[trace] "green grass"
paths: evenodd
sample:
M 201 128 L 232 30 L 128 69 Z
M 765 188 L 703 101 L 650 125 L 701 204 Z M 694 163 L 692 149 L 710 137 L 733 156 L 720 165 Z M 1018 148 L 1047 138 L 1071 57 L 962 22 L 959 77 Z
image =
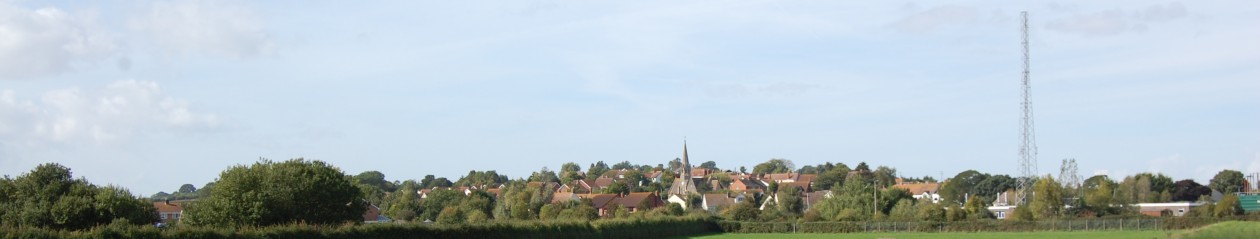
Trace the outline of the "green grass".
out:
M 785 233 L 777 234 L 736 234 L 730 233 L 691 237 L 697 239 L 742 239 L 765 238 L 840 239 L 942 239 L 950 238 L 969 239 L 994 239 L 1017 238 L 1024 239 L 1079 238 L 1138 239 L 1167 238 L 1176 232 L 1164 231 L 1084 231 L 1082 232 L 990 232 L 966 233 L 871 233 L 812 234 L 808 233 L 792 234 Z
M 1172 237 L 1181 239 L 1222 238 L 1260 238 L 1260 222 L 1236 221 L 1228 221 L 1214 224 L 1197 229 L 1187 231 Z

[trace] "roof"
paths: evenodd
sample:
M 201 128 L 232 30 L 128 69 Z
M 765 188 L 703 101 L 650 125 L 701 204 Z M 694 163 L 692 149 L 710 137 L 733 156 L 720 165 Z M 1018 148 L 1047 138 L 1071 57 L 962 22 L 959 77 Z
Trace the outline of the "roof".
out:
M 799 174 L 789 173 L 774 173 L 772 174 L 766 174 L 763 178 L 767 180 L 775 181 L 790 180 L 795 180 Z
M 743 185 L 747 188 L 750 189 L 761 188 L 765 188 L 766 186 L 755 180 L 747 179 L 740 179 L 736 180 L 733 180 L 732 184 L 738 183 Z
M 569 201 L 574 201 L 579 199 L 580 197 L 576 194 L 569 192 L 554 192 L 552 198 L 551 203 L 561 203 Z
M 811 182 L 805 181 L 795 181 L 797 182 L 783 183 L 779 186 L 782 187 L 798 187 L 805 191 L 806 192 L 811 192 L 812 188 L 810 186 Z
M 919 195 L 925 193 L 936 193 L 940 187 L 940 183 L 903 183 L 894 185 L 891 187 L 905 189 L 913 195 Z
M 592 200 L 592 205 L 596 208 L 602 208 L 607 207 L 609 203 L 615 199 L 617 199 L 616 194 L 580 194 L 579 197 L 582 198 L 588 198 Z
M 707 208 L 713 208 L 713 206 L 728 206 L 735 205 L 735 199 L 731 199 L 731 196 L 726 194 L 704 194 L 704 205 Z
M 805 194 L 804 202 L 807 207 L 812 207 L 812 205 L 815 205 L 823 199 L 826 198 L 826 195 L 831 192 L 828 190 L 821 191 L 817 191 L 811 192 Z
M 600 177 L 602 178 L 597 178 L 594 182 L 594 184 L 589 185 L 593 187 L 602 188 L 607 187 L 613 184 L 616 181 L 612 178 L 606 178 Z
M 154 206 L 157 210 L 157 212 L 164 213 L 173 213 L 182 212 L 182 205 L 181 207 L 182 202 L 167 202 L 164 201 L 160 202 L 153 202 Z
M 654 197 L 655 197 L 655 193 L 649 192 L 639 192 L 635 193 L 631 193 L 623 197 L 616 202 L 627 208 L 636 207 L 645 200 L 649 200 Z
M 812 182 L 817 176 L 817 174 L 799 174 L 799 175 L 796 181 L 801 181 Z

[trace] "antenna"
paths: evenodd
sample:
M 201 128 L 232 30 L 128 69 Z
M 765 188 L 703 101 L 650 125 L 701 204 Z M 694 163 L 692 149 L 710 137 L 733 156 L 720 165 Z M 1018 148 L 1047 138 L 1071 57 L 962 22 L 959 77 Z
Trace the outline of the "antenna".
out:
M 1020 154 L 1019 163 L 1021 176 L 1018 180 L 1017 189 L 1018 193 L 1017 198 L 1017 204 L 1027 203 L 1032 185 L 1030 185 L 1032 181 L 1037 174 L 1037 149 L 1035 139 L 1035 135 L 1031 97 L 1030 69 L 1029 34 L 1028 11 L 1021 11 L 1021 24 L 1023 59 L 1022 95 L 1023 99 L 1022 105 Z

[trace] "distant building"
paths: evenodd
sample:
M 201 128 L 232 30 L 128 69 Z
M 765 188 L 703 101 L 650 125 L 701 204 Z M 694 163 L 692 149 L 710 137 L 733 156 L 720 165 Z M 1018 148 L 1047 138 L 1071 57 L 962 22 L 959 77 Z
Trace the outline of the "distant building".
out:
M 182 217 L 183 210 L 181 206 L 182 202 L 172 202 L 167 200 L 162 202 L 155 202 L 153 203 L 159 216 L 160 222 L 164 224 L 173 224 L 179 222 Z
M 691 175 L 692 169 L 689 163 L 688 154 L 686 144 L 684 140 L 684 151 L 682 159 L 682 164 L 681 175 L 675 180 L 668 190 L 668 194 L 673 195 L 680 195 L 684 198 L 688 195 L 698 193 L 696 186 L 696 182 Z

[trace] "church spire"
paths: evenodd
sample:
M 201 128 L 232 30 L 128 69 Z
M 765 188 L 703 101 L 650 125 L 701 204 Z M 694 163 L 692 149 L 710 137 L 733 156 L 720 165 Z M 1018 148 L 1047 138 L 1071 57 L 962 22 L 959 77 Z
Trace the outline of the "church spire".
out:
M 689 162 L 686 141 L 684 137 L 684 150 L 682 160 L 682 170 L 680 179 L 682 179 L 684 188 L 689 188 L 691 181 L 691 172 L 692 168 Z

